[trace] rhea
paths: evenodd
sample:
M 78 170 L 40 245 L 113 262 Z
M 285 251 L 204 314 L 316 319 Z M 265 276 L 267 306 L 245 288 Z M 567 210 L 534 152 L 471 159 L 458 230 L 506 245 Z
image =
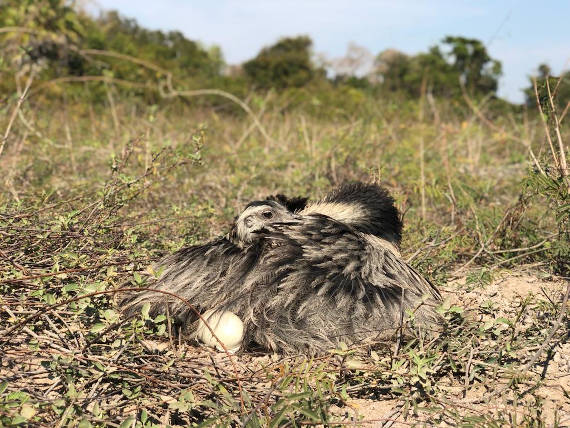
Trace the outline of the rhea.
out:
M 247 349 L 256 345 L 271 351 L 290 353 L 318 353 L 337 346 L 339 342 L 356 343 L 385 335 L 401 325 L 405 314 L 413 313 L 415 323 L 429 325 L 437 321 L 436 307 L 441 298 L 437 289 L 402 259 L 399 252 L 403 224 L 393 199 L 386 190 L 375 184 L 351 183 L 339 186 L 322 199 L 311 203 L 305 198 L 289 198 L 279 195 L 264 201 L 251 202 L 237 218 L 228 234 L 206 244 L 184 248 L 158 263 L 163 270 L 153 287 L 179 295 L 203 312 L 216 313 L 220 320 L 226 314 L 233 314 L 242 324 L 237 345 L 233 344 L 234 349 Z M 205 342 L 203 321 L 199 321 L 191 309 L 178 299 L 146 291 L 127 297 L 128 313 L 134 313 L 146 302 L 150 302 L 152 314 L 169 312 L 178 323 Z M 222 323 L 221 328 L 234 328 Z

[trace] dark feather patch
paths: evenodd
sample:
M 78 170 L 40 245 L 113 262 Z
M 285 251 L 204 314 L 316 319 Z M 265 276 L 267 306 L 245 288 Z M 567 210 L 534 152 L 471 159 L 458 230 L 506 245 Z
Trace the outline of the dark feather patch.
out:
M 302 210 L 306 207 L 308 199 L 307 197 L 296 197 L 290 198 L 282 194 L 278 194 L 276 195 L 272 195 L 266 198 L 266 200 L 274 201 L 278 202 L 284 206 L 290 211 L 294 213 L 298 212 Z
M 377 185 L 358 182 L 354 182 L 341 185 L 326 196 L 322 201 L 350 204 L 356 204 L 365 209 L 368 214 L 367 218 L 357 224 L 352 225 L 357 229 L 365 233 L 369 233 L 394 243 L 399 246 L 401 241 L 403 224 L 398 211 L 394 204 L 394 200 L 387 190 Z

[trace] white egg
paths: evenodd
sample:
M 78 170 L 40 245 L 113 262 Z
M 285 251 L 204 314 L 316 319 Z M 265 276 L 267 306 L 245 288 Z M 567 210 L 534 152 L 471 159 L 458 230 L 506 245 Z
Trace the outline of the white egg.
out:
M 228 311 L 221 311 L 207 310 L 202 316 L 217 337 L 230 352 L 235 352 L 240 348 L 244 334 L 244 327 L 243 323 L 239 317 L 233 313 Z M 196 333 L 196 338 L 208 346 L 213 347 L 221 351 L 224 351 L 221 345 L 212 334 L 202 319 L 200 319 Z

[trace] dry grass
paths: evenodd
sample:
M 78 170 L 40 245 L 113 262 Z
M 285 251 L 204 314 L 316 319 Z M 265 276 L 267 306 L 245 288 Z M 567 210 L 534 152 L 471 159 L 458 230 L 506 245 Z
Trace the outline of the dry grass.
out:
M 3 174 L 0 180 L 0 321 L 0 424 L 31 424 L 55 426 L 145 426 L 198 424 L 263 426 L 336 425 L 355 422 L 357 411 L 378 400 L 394 404 L 377 422 L 402 424 L 563 426 L 568 423 L 568 373 L 565 368 L 569 321 L 563 280 L 554 274 L 568 250 L 558 214 L 565 206 L 535 183 L 554 177 L 548 168 L 551 148 L 561 160 L 565 147 L 545 146 L 541 119 L 505 116 L 489 120 L 484 105 L 472 105 L 472 114 L 460 116 L 433 99 L 426 103 L 420 117 L 419 103 L 402 104 L 365 100 L 361 112 L 339 111 L 332 117 L 315 116 L 299 109 L 284 110 L 285 101 L 277 96 L 253 96 L 249 103 L 260 125 L 247 116 L 170 102 L 149 106 L 121 98 L 109 85 L 107 109 L 79 101 L 52 101 L 38 97 L 8 105 L 0 118 L 6 132 L 0 163 Z M 443 287 L 452 300 L 441 310 L 447 321 L 445 331 L 430 341 L 412 337 L 397 353 L 391 343 L 336 350 L 319 359 L 290 358 L 243 354 L 231 358 L 170 337 L 167 318 L 121 321 L 114 294 L 117 289 L 145 285 L 144 268 L 161 255 L 222 233 L 246 201 L 275 193 L 319 195 L 343 180 L 373 178 L 382 180 L 393 192 L 405 217 L 404 255 L 426 275 Z M 530 272 L 532 295 L 515 296 L 522 284 L 506 286 L 499 281 L 504 272 Z M 558 123 L 560 141 L 567 141 L 568 130 Z

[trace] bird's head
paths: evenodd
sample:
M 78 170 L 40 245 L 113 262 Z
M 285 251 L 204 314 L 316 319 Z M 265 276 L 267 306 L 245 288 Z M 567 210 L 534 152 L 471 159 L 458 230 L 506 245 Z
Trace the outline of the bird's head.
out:
M 300 219 L 300 216 L 288 210 L 286 207 L 275 201 L 267 200 L 251 202 L 236 219 L 232 232 L 232 236 L 241 244 L 247 244 L 251 243 L 260 237 L 260 233 L 267 229 L 268 227 L 277 223 L 286 223 Z

